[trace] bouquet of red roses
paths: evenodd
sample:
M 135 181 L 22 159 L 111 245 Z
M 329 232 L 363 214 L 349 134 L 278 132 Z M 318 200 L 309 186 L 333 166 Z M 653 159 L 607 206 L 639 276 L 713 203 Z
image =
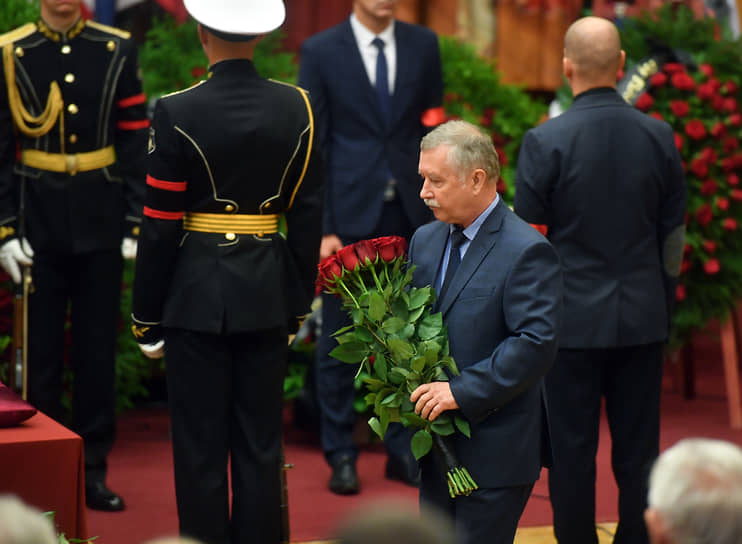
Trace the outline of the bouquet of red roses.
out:
M 418 429 L 411 441 L 412 452 L 418 460 L 435 447 L 446 469 L 450 497 L 469 494 L 478 486 L 458 460 L 450 439 L 457 429 L 466 436 L 470 436 L 470 425 L 463 417 L 446 411 L 432 422 L 417 415 L 409 396 L 420 384 L 449 379 L 449 374 L 458 375 L 458 368 L 449 353 L 447 333 L 440 313 L 430 313 L 437 294 L 432 287 L 410 287 L 414 267 L 406 267 L 406 240 L 396 235 L 369 240 L 363 240 L 345 247 L 319 264 L 317 287 L 342 298 L 344 308 L 352 318 L 352 324 L 333 333 L 339 345 L 329 354 L 341 361 L 359 365 L 359 372 L 365 368 L 369 376 L 363 380 L 368 392 L 365 397 L 367 405 L 373 407 L 374 417 L 369 418 L 369 425 L 382 440 L 390 422 L 400 422 L 406 426 Z

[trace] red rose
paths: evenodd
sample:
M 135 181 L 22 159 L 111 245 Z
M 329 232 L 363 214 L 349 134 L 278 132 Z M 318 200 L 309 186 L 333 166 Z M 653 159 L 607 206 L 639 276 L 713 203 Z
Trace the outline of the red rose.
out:
M 403 237 L 397 236 L 386 236 L 374 239 L 373 242 L 378 252 L 381 259 L 386 262 L 390 262 L 397 258 L 405 255 L 407 243 Z
M 670 79 L 672 85 L 676 88 L 680 90 L 685 90 L 689 91 L 695 89 L 695 83 L 691 76 L 684 72 L 679 72 L 673 74 Z
M 722 107 L 723 111 L 731 113 L 738 111 L 738 105 L 736 99 L 732 97 L 724 98 Z
M 693 248 L 692 247 L 690 244 L 686 243 L 685 242 L 683 250 L 683 254 L 684 256 L 689 254 L 691 253 Z
M 500 147 L 496 147 L 496 151 L 498 156 L 499 163 L 501 167 L 505 167 L 508 164 L 509 160 L 504 148 Z
M 686 293 L 685 286 L 683 285 L 677 285 L 676 290 L 676 300 L 679 301 L 683 301 L 686 297 Z
M 731 81 L 726 81 L 722 86 L 722 90 L 725 94 L 730 95 L 732 95 L 736 93 L 738 89 L 738 87 L 735 83 Z
M 713 67 L 710 64 L 706 63 L 702 63 L 699 67 L 699 71 L 701 72 L 708 78 L 712 77 L 714 73 Z
M 339 260 L 343 267 L 347 270 L 352 271 L 359 267 L 361 263 L 359 258 L 355 251 L 354 243 L 340 249 L 336 254 Z
M 342 267 L 336 255 L 331 255 L 320 262 L 318 266 L 318 276 L 316 282 L 317 287 L 321 290 L 333 284 L 336 280 L 338 278 L 342 276 Z
M 700 191 L 702 195 L 709 196 L 715 194 L 718 188 L 716 181 L 712 179 L 706 179 L 702 184 Z
M 652 87 L 662 87 L 667 83 L 668 79 L 665 73 L 661 72 L 658 72 L 650 77 L 649 82 Z
M 733 136 L 729 136 L 722 141 L 723 151 L 728 154 L 737 149 L 738 145 L 737 139 Z
M 689 107 L 688 103 L 682 100 L 672 100 L 670 103 L 670 107 L 674 115 L 678 117 L 683 117 L 689 113 Z
M 196 66 L 191 69 L 191 74 L 194 79 L 197 79 L 202 77 L 207 73 L 207 69 L 204 67 L 200 66 Z
M 701 226 L 705 226 L 709 224 L 712 220 L 713 214 L 711 207 L 708 203 L 704 203 L 696 210 L 695 215 L 696 220 Z
M 705 126 L 703 122 L 697 119 L 694 119 L 687 122 L 685 126 L 685 132 L 690 138 L 695 140 L 699 140 L 703 139 L 707 135 Z
M 506 185 L 503 179 L 501 177 L 497 182 L 496 186 L 497 192 L 504 195 L 507 189 Z
M 726 132 L 726 127 L 722 122 L 718 121 L 710 128 L 710 133 L 717 139 L 722 137 Z
M 711 97 L 711 105 L 714 110 L 719 112 L 723 111 L 724 105 L 724 99 L 721 95 L 715 94 Z
M 662 68 L 663 71 L 669 74 L 673 74 L 686 71 L 684 65 L 680 63 L 665 63 Z
M 704 270 L 707 275 L 712 275 L 717 274 L 720 270 L 720 264 L 718 260 L 714 258 L 710 258 L 704 265 Z
M 682 135 L 676 132 L 674 134 L 676 148 L 681 151 L 684 144 L 684 139 Z
M 703 246 L 706 251 L 711 254 L 715 252 L 717 245 L 715 241 L 711 240 L 706 240 L 703 242 Z
M 730 115 L 727 121 L 730 126 L 740 126 L 741 123 L 742 125 L 742 115 L 739 113 L 732 113 L 734 114 Z
M 719 197 L 716 201 L 716 205 L 718 209 L 722 211 L 726 211 L 728 209 L 729 205 L 729 201 L 727 198 L 723 197 Z
M 664 121 L 664 119 L 662 115 L 658 112 L 657 111 L 653 111 L 653 112 L 648 113 L 648 115 L 657 119 L 661 121 Z
M 362 265 L 365 265 L 371 263 L 375 263 L 378 257 L 378 252 L 375 246 L 371 240 L 362 240 L 354 244 L 355 251 Z
M 730 173 L 727 177 L 727 183 L 731 186 L 735 186 L 739 185 L 739 180 L 740 182 L 738 175 L 734 173 Z M 737 200 L 737 198 L 733 196 L 734 199 Z M 734 193 L 734 190 L 731 192 Z M 742 191 L 739 192 L 742 194 Z
M 712 85 L 708 83 L 705 83 L 698 86 L 696 93 L 699 99 L 704 100 L 710 100 L 716 95 L 716 91 Z
M 710 78 L 708 82 L 709 85 L 716 91 L 720 90 L 722 85 L 721 84 L 719 80 L 715 78 Z
M 737 223 L 735 219 L 731 218 L 725 218 L 722 224 L 723 228 L 728 231 L 733 231 L 737 229 Z
M 402 257 L 406 256 L 408 245 L 407 241 L 404 237 L 398 236 L 394 236 L 395 248 L 395 252 L 398 257 Z
M 638 98 L 635 104 L 636 108 L 640 110 L 645 112 L 649 110 L 653 104 L 654 100 L 652 96 L 648 93 L 644 91 Z
M 690 170 L 693 174 L 700 178 L 705 178 L 708 174 L 708 163 L 701 157 L 696 157 L 691 161 Z
M 721 159 L 720 163 L 722 170 L 726 172 L 730 172 L 736 168 L 735 162 L 733 158 L 731 157 L 726 157 L 722 159 Z
M 742 201 L 742 190 L 737 189 L 733 189 L 730 194 L 731 198 L 736 201 Z
M 708 163 L 710 164 L 716 162 L 717 156 L 715 150 L 710 147 L 704 147 L 700 153 L 700 157 Z

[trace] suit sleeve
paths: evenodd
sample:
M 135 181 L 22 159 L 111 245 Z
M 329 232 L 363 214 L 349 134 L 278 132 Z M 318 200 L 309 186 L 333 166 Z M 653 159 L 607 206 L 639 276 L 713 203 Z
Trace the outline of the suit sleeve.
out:
M 126 42 L 129 47 L 117 88 L 115 98 L 116 118 L 115 149 L 123 177 L 127 208 L 125 216 L 125 236 L 136 237 L 141 223 L 142 209 L 145 187 L 145 155 L 147 147 L 147 134 L 150 122 L 146 114 L 146 98 L 143 92 L 139 71 L 136 49 L 132 42 Z
M 305 42 L 301 49 L 298 79 L 298 85 L 309 92 L 316 130 L 317 139 L 316 144 L 321 152 L 324 164 L 329 164 L 329 135 L 331 122 L 328 104 L 328 98 L 321 65 L 316 49 L 309 46 Z M 322 234 L 332 234 L 336 232 L 335 223 L 330 202 L 330 178 L 324 180 L 322 224 Z
M 4 75 L 0 72 L 0 227 L 9 227 L 0 229 L 0 245 L 16 234 L 17 226 L 17 213 L 18 201 L 17 182 L 13 173 L 16 156 L 16 142 L 14 134 L 13 123 L 8 101 L 6 84 Z
M 516 180 L 516 188 L 514 200 L 514 210 L 521 218 L 530 223 L 547 226 L 551 224 L 550 210 L 550 194 L 553 189 L 550 184 L 552 177 L 550 162 L 551 158 L 548 151 L 544 149 L 539 137 L 533 130 L 529 130 L 525 135 L 522 142 L 517 163 Z
M 557 335 L 560 324 L 561 302 L 561 275 L 559 259 L 549 243 L 542 241 L 527 246 L 516 259 L 508 275 L 503 290 L 502 312 L 510 335 L 496 346 L 491 356 L 463 369 L 459 376 L 452 378 L 450 384 L 453 395 L 465 416 L 472 422 L 478 423 L 520 394 L 534 387 L 543 377 L 552 365 L 557 349 Z M 473 319 L 487 319 L 487 316 L 473 316 Z

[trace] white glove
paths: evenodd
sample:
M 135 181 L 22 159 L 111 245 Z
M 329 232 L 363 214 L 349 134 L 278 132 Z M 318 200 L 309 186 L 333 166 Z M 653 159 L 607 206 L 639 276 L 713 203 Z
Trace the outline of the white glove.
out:
M 152 359 L 158 359 L 164 357 L 164 339 L 162 339 L 152 344 L 138 344 L 140 349 L 145 356 Z
M 121 244 L 121 253 L 124 259 L 132 260 L 136 258 L 137 248 L 137 240 L 133 238 L 128 237 L 124 237 Z
M 13 238 L 0 246 L 0 264 L 3 268 L 11 277 L 15 284 L 21 283 L 21 266 L 31 266 L 33 263 L 33 257 L 34 253 L 27 240 L 23 237 L 22 244 L 18 238 Z

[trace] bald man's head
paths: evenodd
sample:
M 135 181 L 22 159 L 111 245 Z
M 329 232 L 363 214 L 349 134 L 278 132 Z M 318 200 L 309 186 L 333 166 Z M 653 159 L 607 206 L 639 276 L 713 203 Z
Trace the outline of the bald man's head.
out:
M 582 18 L 573 23 L 566 32 L 564 46 L 564 57 L 571 63 L 574 75 L 585 81 L 601 81 L 605 79 L 612 79 L 614 84 L 616 74 L 622 63 L 622 54 L 619 34 L 615 25 L 607 19 L 592 16 Z

